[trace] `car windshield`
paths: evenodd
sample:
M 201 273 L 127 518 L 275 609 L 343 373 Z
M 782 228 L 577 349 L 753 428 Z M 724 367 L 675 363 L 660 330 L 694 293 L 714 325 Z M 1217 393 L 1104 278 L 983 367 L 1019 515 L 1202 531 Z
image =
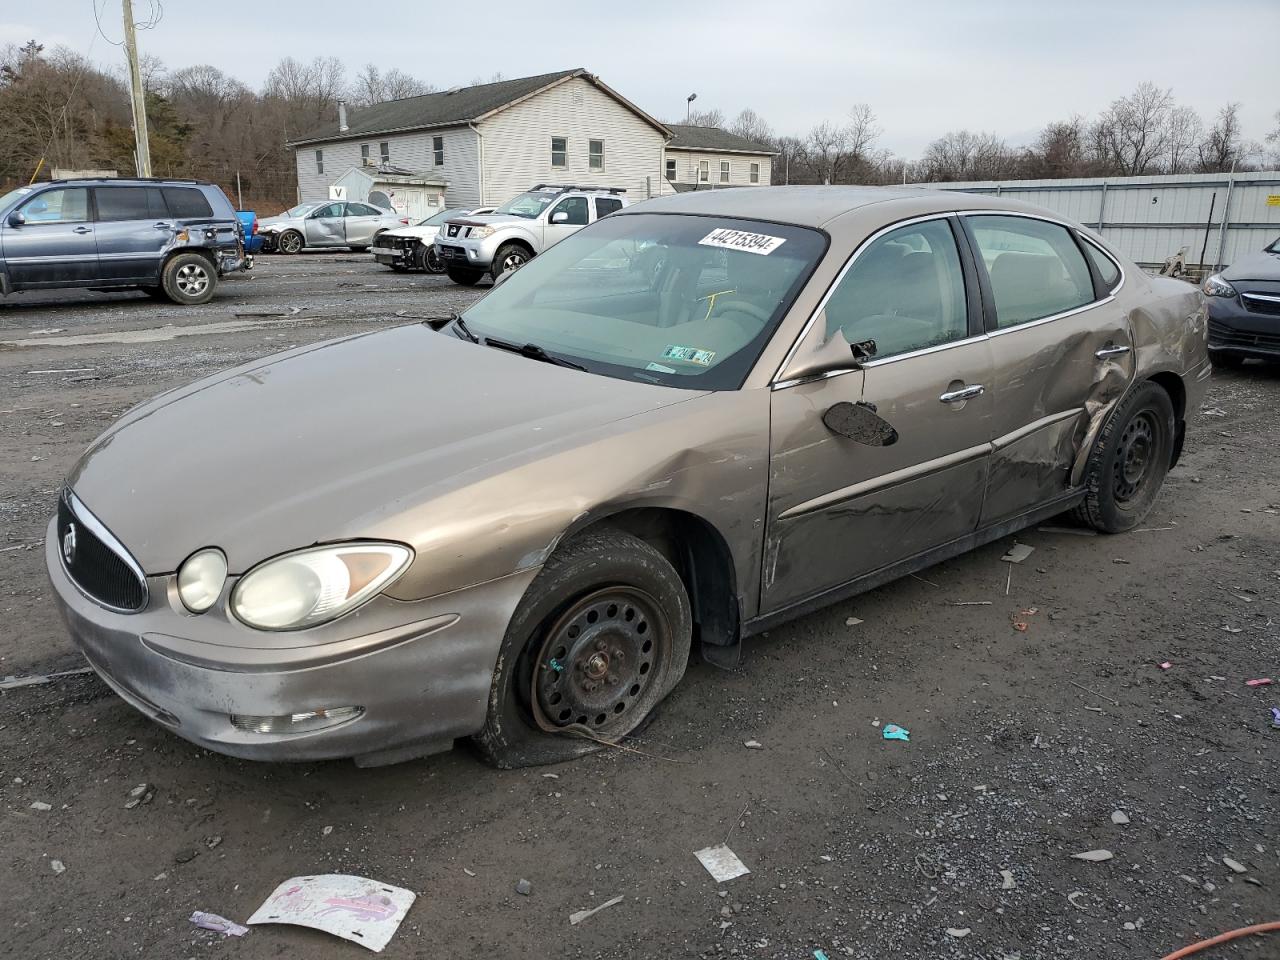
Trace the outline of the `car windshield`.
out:
M 20 187 L 6 193 L 0 197 L 0 210 L 4 209 L 31 192 L 33 188 L 27 187 Z
M 1265 252 L 1274 253 L 1280 253 L 1280 236 L 1265 249 Z M 0 207 L 3 207 L 3 201 L 0 201 Z
M 294 218 L 303 216 L 320 205 L 320 202 L 307 202 L 298 205 L 284 212 L 281 216 L 286 217 Z
M 685 215 L 632 214 L 610 216 L 570 236 L 520 269 L 464 313 L 467 328 L 479 337 L 492 337 L 520 345 L 535 344 L 554 356 L 571 359 L 595 373 L 694 389 L 725 390 L 739 387 L 825 249 L 826 235 L 811 229 L 742 219 Z
M 507 214 L 528 219 L 534 219 L 556 199 L 559 194 L 538 192 L 530 192 L 518 196 L 496 208 L 494 214 Z

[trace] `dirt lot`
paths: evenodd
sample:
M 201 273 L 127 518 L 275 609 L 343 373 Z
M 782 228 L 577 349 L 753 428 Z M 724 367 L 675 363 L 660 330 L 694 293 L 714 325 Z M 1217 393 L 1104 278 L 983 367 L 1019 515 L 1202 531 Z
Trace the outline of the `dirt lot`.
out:
M 635 957 L 866 958 L 1154 958 L 1217 931 L 1280 918 L 1280 733 L 1268 723 L 1280 686 L 1247 688 L 1245 679 L 1280 675 L 1280 367 L 1252 366 L 1216 377 L 1183 458 L 1144 530 L 1112 539 L 1033 530 L 1019 536 L 1036 551 L 1018 567 L 999 562 L 1012 538 L 756 638 L 732 674 L 695 664 L 642 740 L 554 770 L 494 772 L 464 750 L 379 771 L 348 764 L 260 765 L 202 752 L 136 714 L 91 675 L 0 693 L 0 920 L 6 957 L 361 957 L 363 949 L 301 928 L 259 927 L 239 941 L 194 929 L 186 919 L 197 908 L 244 921 L 282 879 L 317 872 L 352 872 L 410 888 L 420 896 L 386 957 Z M 220 368 L 297 344 L 449 311 L 475 295 L 437 278 L 392 274 L 359 256 L 269 258 L 202 309 L 167 307 L 139 295 L 19 297 L 0 302 L 1 677 L 81 667 L 49 600 L 40 543 L 60 479 L 89 441 L 135 401 Z M 753 872 L 717 887 L 692 852 L 726 840 Z M 1280 958 L 1280 936 L 1236 942 L 1205 956 Z M 621 895 L 624 901 L 573 927 L 568 914 Z M 887 721 L 910 728 L 910 743 L 882 740 Z M 144 783 L 151 801 L 126 809 L 131 789 Z M 1071 855 L 1105 847 L 1109 862 L 1082 862 Z

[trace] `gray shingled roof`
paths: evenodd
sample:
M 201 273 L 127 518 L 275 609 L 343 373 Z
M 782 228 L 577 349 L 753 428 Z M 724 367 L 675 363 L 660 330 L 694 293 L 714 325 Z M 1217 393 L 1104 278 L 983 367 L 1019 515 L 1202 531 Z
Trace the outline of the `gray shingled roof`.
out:
M 441 92 L 389 101 L 361 108 L 348 107 L 348 130 L 340 133 L 336 116 L 328 122 L 289 142 L 294 145 L 317 141 L 357 138 L 406 130 L 464 124 L 533 93 L 557 81 L 574 76 L 591 76 L 583 67 L 558 72 L 461 88 L 451 92 Z
M 771 147 L 736 135 L 717 127 L 670 123 L 666 125 L 675 133 L 672 139 L 668 144 L 668 148 L 679 149 L 771 154 L 775 152 Z

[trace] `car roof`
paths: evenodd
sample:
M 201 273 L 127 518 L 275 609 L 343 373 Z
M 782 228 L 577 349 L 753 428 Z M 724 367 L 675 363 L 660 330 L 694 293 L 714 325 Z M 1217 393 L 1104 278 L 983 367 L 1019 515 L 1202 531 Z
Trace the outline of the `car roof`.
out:
M 50 184 L 85 184 L 108 185 L 181 185 L 212 186 L 209 181 L 184 178 L 132 177 L 117 178 L 113 177 L 84 177 L 82 178 L 62 178 L 46 182 Z
M 614 215 L 638 215 L 648 213 L 682 213 L 755 219 L 821 228 L 838 218 L 871 205 L 893 204 L 893 209 L 884 209 L 886 223 L 896 219 L 899 208 L 910 208 L 910 216 L 959 210 L 988 209 L 1033 213 L 1057 219 L 1056 215 L 1032 205 L 994 196 L 906 187 L 824 186 L 790 186 L 746 187 L 684 192 L 636 203 Z

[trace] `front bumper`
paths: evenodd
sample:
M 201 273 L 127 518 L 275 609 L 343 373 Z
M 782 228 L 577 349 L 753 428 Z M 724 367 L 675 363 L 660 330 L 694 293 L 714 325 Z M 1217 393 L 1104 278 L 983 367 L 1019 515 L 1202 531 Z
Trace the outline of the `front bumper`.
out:
M 449 749 L 454 739 L 478 732 L 485 719 L 493 672 L 508 620 L 536 571 L 530 570 L 427 600 L 406 602 L 381 596 L 329 626 L 319 643 L 306 643 L 308 631 L 279 634 L 252 632 L 218 619 L 217 608 L 199 617 L 185 613 L 176 599 L 171 576 L 150 577 L 148 606 L 136 614 L 115 613 L 87 598 L 68 577 L 62 563 L 56 527 L 51 523 L 46 542 L 46 563 L 58 607 L 75 644 L 102 679 L 130 705 L 189 741 L 219 753 L 256 760 L 314 760 L 352 757 L 371 764 Z M 306 733 L 255 733 L 233 726 L 231 716 L 276 716 L 349 706 L 363 707 L 363 714 L 342 724 Z M 252 647 L 227 642 L 237 630 L 261 645 Z
M 435 241 L 436 252 L 445 267 L 459 267 L 483 270 L 488 270 L 491 266 L 502 238 L 498 235 L 481 240 L 437 237 Z
M 421 241 L 415 239 L 411 241 L 392 240 L 388 245 L 375 245 L 371 250 L 374 260 L 380 264 L 392 266 L 412 267 L 416 265 L 416 254 L 421 245 Z
M 1221 354 L 1268 359 L 1280 359 L 1280 315 L 1262 313 L 1245 308 L 1239 297 L 1233 298 L 1209 297 L 1208 343 L 1211 354 Z

